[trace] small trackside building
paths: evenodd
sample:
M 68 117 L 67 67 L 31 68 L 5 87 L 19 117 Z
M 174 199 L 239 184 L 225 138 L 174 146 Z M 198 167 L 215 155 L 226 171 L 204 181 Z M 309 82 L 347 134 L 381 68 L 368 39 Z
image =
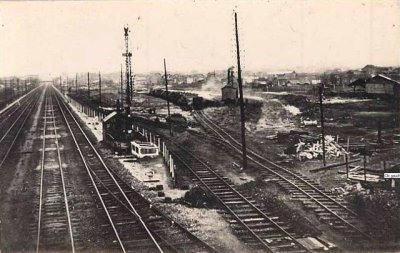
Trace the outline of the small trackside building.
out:
M 114 151 L 126 153 L 129 152 L 130 145 L 130 141 L 132 138 L 132 130 L 127 130 L 131 124 L 131 119 L 120 112 L 116 112 L 114 111 L 107 115 L 103 120 L 103 141 L 109 145 Z
M 379 74 L 368 80 L 365 84 L 365 89 L 366 93 L 371 94 L 381 94 L 385 95 L 398 96 L 398 94 L 400 90 L 400 82 L 399 82 L 388 77 L 383 75 Z
M 369 95 L 376 96 L 387 96 L 397 98 L 399 98 L 400 90 L 400 82 L 384 75 L 379 74 L 371 78 L 365 79 L 358 79 L 350 84 L 353 88 L 354 91 L 364 92 Z

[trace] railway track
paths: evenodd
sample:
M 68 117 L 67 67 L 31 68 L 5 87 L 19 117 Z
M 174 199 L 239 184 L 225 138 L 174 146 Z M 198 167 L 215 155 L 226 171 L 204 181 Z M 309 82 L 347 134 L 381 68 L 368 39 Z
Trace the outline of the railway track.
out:
M 178 224 L 167 218 L 146 199 L 128 185 L 111 170 L 107 166 L 81 127 L 60 93 L 57 91 L 55 98 L 59 110 L 79 153 L 87 173 L 89 182 L 97 200 L 98 207 L 102 209 L 108 221 L 108 225 L 111 229 L 116 242 L 115 250 L 119 249 L 123 252 L 218 252 L 209 246 Z
M 60 152 L 59 140 L 56 122 L 55 111 L 52 98 L 49 93 L 45 100 L 43 116 L 42 153 L 40 171 L 39 198 L 39 206 L 37 224 L 37 231 L 36 252 L 61 251 L 70 251 L 74 253 L 75 249 L 70 211 L 67 195 L 66 185 Z
M 176 165 L 184 168 L 191 173 L 194 182 L 203 185 L 214 197 L 221 205 L 234 231 L 238 237 L 254 250 L 258 250 L 270 252 L 311 252 L 296 240 L 299 236 L 292 232 L 289 225 L 271 213 L 262 209 L 252 198 L 245 196 L 237 190 L 231 181 L 205 163 L 191 152 L 169 139 L 169 151 L 175 159 Z
M 0 169 L 8 157 L 13 147 L 25 125 L 26 122 L 36 105 L 39 100 L 39 93 L 43 90 L 38 89 L 33 92 L 20 101 L 19 105 L 12 106 L 3 112 L 0 116 Z
M 336 230 L 345 235 L 346 238 L 355 239 L 372 240 L 368 232 L 368 227 L 360 221 L 355 213 L 350 209 L 345 201 L 337 198 L 325 190 L 317 183 L 297 172 L 291 171 L 262 156 L 248 148 L 248 160 L 252 162 L 254 166 L 261 168 L 277 180 L 280 185 L 289 193 L 291 194 L 292 198 L 301 201 L 305 207 L 314 211 L 320 220 L 328 224 Z M 197 119 L 212 135 L 219 142 L 224 144 L 229 148 L 241 154 L 241 143 L 234 137 L 225 130 L 210 119 L 202 112 L 196 111 L 195 115 Z

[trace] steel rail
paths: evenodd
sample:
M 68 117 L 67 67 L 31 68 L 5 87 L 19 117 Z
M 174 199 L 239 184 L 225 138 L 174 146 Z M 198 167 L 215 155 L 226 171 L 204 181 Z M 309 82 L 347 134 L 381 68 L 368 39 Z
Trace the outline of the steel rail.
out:
M 104 168 L 108 173 L 121 193 L 122 194 L 132 210 L 135 214 L 142 226 L 146 231 L 157 248 L 160 253 L 164 253 L 162 249 L 141 217 L 137 212 L 130 201 L 109 169 L 85 133 L 69 108 L 63 103 L 65 109 L 68 113 L 80 131 L 82 135 L 90 146 L 103 166 Z M 74 135 L 71 129 L 64 113 L 62 109 L 61 109 L 61 105 L 59 101 L 57 95 L 56 97 L 57 101 L 62 112 L 65 120 L 67 123 L 69 127 L 72 136 L 73 135 Z M 77 145 L 78 149 L 79 150 L 80 150 L 79 145 L 76 140 L 76 138 L 74 138 L 75 144 Z M 53 86 L 53 88 L 57 91 L 59 95 L 63 97 L 57 89 Z M 85 167 L 87 168 L 88 172 L 89 173 L 90 173 L 89 169 L 85 161 Z M 84 161 L 84 158 L 82 152 L 80 151 L 81 156 Z M 90 174 L 91 180 L 93 180 L 93 178 Z M 110 218 L 110 222 L 112 222 L 111 217 L 108 218 Z M 121 246 L 123 247 L 122 243 L 121 241 Z M 98 193 L 99 194 L 98 190 L 96 190 Z M 115 228 L 113 224 L 114 230 Z
M 317 199 L 306 192 L 293 182 L 289 179 L 272 169 L 265 165 L 261 163 L 252 157 L 249 157 L 250 160 L 277 176 L 284 180 L 322 207 L 342 222 L 347 226 L 353 229 L 368 239 L 372 239 L 371 237 L 357 227 L 346 220 Z M 262 157 L 253 151 L 249 150 L 251 154 L 255 155 L 258 158 L 273 165 L 294 177 L 298 180 L 306 184 L 319 194 L 328 199 L 357 218 L 357 215 L 352 211 L 335 200 L 308 182 L 292 172 L 278 165 L 267 159 Z M 199 119 L 203 122 L 214 132 L 230 146 L 237 152 L 241 152 L 239 148 L 235 147 L 232 143 L 222 136 L 215 128 L 217 128 L 226 135 L 238 145 L 241 145 L 228 133 L 222 129 L 213 122 L 211 123 L 216 126 L 214 128 L 204 121 L 205 120 Z M 203 113 L 203 117 L 206 118 L 204 115 Z
M 45 142 L 46 130 L 47 118 L 45 114 L 48 101 L 46 97 L 45 102 L 44 111 L 43 115 L 44 119 L 43 124 L 43 137 L 42 146 L 41 167 L 40 183 L 39 194 L 39 203 L 38 224 L 37 234 L 36 247 L 36 252 L 38 253 L 39 251 L 40 245 L 40 241 L 41 221 L 42 212 L 43 196 L 43 185 L 44 171 L 45 151 Z
M 25 94 L 28 96 L 26 96 L 16 103 L 8 107 L 3 109 L 4 110 L 3 113 L 0 114 L 0 129 L 8 119 L 10 119 L 13 114 L 23 107 L 33 99 L 33 95 L 31 94 Z
M 55 121 L 54 108 L 52 101 L 50 97 L 50 102 L 52 110 L 51 110 L 53 121 L 53 125 L 55 137 L 55 142 L 57 150 L 58 161 L 61 177 L 63 191 L 65 207 L 66 210 L 68 223 L 69 231 L 71 246 L 72 253 L 75 253 L 75 248 L 73 235 L 71 217 L 70 218 L 69 206 L 67 196 L 65 183 L 64 174 L 61 161 L 61 157 L 57 130 Z
M 22 111 L 12 124 L 7 130 L 1 138 L 0 140 L 0 144 L 1 144 L 3 140 L 7 137 L 8 133 L 11 131 L 14 126 L 22 116 L 24 113 L 29 107 L 33 101 L 35 101 L 33 97 L 30 101 L 31 102 L 27 102 L 25 108 L 24 106 Z M 32 109 L 31 107 L 30 109 Z
M 308 182 L 299 176 L 292 172 L 279 165 L 268 159 L 264 157 L 263 157 L 254 151 L 250 149 L 249 148 L 249 152 L 258 158 L 264 161 L 269 163 L 274 166 L 280 169 L 306 184 L 314 190 L 323 195 L 330 200 L 356 217 L 357 217 L 357 214 L 345 206 L 344 206 L 328 195 L 323 192 L 319 189 Z M 230 139 L 239 146 L 241 145 L 233 136 L 228 133 L 223 129 L 206 116 L 202 111 L 200 115 L 218 129 L 222 132 Z M 225 142 L 229 142 L 218 133 L 217 132 L 213 130 L 215 132 L 221 136 Z M 264 164 L 263 167 L 267 167 Z M 212 129 L 212 127 L 209 128 Z
M 17 103 L 26 97 L 30 94 L 34 92 L 37 89 L 43 85 L 39 85 L 41 86 L 38 86 L 34 88 L 27 93 L 17 99 L 16 100 L 12 102 L 4 108 L 0 110 L 0 116 L 9 109 L 11 108 Z
M 129 193 L 134 194 L 148 205 L 150 210 L 154 210 L 154 212 L 164 218 L 168 222 L 176 227 L 187 236 L 187 238 L 203 248 L 204 252 L 210 252 L 219 253 L 219 251 L 213 248 L 197 237 L 190 232 L 180 224 L 174 221 L 163 213 L 160 209 L 153 205 L 150 201 L 145 198 L 140 194 L 133 189 L 128 186 L 116 175 L 115 177 L 123 183 L 117 183 L 129 188 Z M 135 214 L 131 208 L 130 208 L 117 196 L 103 183 L 101 178 L 96 173 L 91 167 L 90 169 L 94 176 L 107 192 L 120 204 L 137 218 L 136 214 Z M 175 246 L 168 242 L 164 236 L 158 234 L 154 233 L 161 241 L 165 243 L 165 247 L 167 247 L 175 252 L 181 252 Z M 152 230 L 149 231 L 153 232 Z
M 20 133 L 24 126 L 27 119 L 29 118 L 30 114 L 31 113 L 27 113 L 27 114 L 23 120 L 23 121 L 12 141 L 12 142 L 9 146 L 5 154 L 0 163 L 0 168 L 2 167 L 5 161 L 8 157 L 9 154 L 15 143 L 17 139 L 20 134 Z M 38 98 L 35 102 L 35 100 L 32 100 L 30 105 L 32 105 L 33 103 L 34 106 L 31 106 L 29 112 L 31 112 L 35 106 L 37 104 L 38 100 Z M 21 115 L 19 116 L 22 116 L 22 112 Z M 12 125 L 15 125 L 15 121 L 14 124 Z
M 206 164 L 198 158 L 191 152 L 183 148 L 176 143 L 171 140 L 169 141 L 192 157 L 194 159 L 201 164 L 216 177 L 231 191 L 236 194 L 260 215 L 272 224 L 286 236 L 290 238 L 299 246 L 308 252 L 311 252 L 306 248 L 284 229 L 269 217 L 233 187 L 226 182 L 225 180 Z M 234 211 L 227 206 L 224 202 L 208 185 L 184 160 L 184 159 L 175 152 L 172 154 L 186 166 L 193 174 L 213 195 L 229 212 L 237 220 L 258 240 L 259 240 L 264 247 L 270 252 L 274 252 L 274 250 L 259 236 L 239 217 L 238 217 Z

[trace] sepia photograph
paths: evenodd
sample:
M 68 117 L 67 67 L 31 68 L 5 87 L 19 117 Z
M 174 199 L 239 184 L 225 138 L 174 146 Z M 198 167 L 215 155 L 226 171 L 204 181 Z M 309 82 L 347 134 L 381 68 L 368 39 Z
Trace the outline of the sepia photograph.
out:
M 265 253 L 400 253 L 400 0 L 114 0 L 19 1 L 1 0 L 0 5 L 0 253 L 16 252 L 37 253 Z

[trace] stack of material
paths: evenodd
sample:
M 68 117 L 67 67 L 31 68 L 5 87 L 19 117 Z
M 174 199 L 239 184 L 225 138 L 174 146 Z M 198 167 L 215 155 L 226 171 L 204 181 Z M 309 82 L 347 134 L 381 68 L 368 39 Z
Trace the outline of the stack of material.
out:
M 322 144 L 320 141 L 314 142 L 303 142 L 301 139 L 297 144 L 295 144 L 296 149 L 296 153 L 301 160 L 304 156 L 304 158 L 311 159 L 322 157 L 323 153 Z M 326 155 L 329 157 L 338 157 L 342 155 L 343 155 L 344 149 L 336 142 L 335 141 L 333 137 L 329 135 L 328 135 L 326 136 L 325 137 L 325 147 Z

